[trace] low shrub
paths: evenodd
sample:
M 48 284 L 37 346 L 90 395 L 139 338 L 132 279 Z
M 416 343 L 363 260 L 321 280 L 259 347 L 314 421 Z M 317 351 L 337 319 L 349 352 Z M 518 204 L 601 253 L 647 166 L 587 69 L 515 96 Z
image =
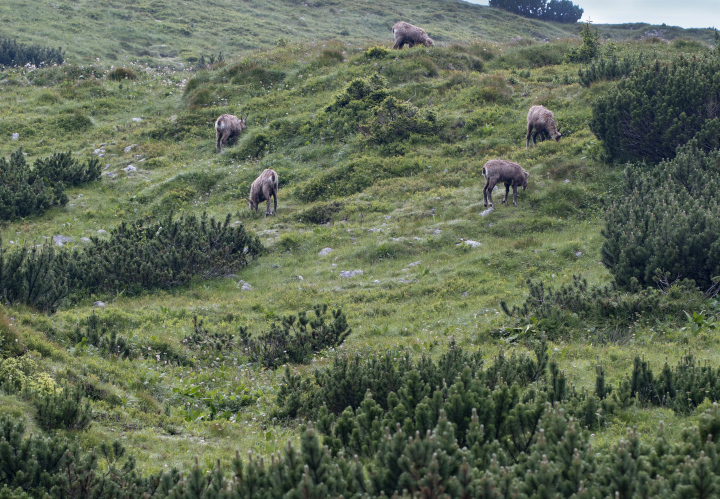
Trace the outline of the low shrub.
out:
M 566 54 L 566 59 L 570 62 L 588 63 L 598 55 L 600 44 L 600 38 L 597 30 L 592 29 L 589 22 L 588 22 L 583 25 L 580 35 L 582 39 L 582 43 L 580 47 L 576 48 L 570 48 Z
M 590 128 L 601 141 L 603 148 L 609 160 L 620 162 L 643 161 L 654 163 L 675 157 L 677 149 L 700 133 L 705 137 L 712 137 L 705 127 L 717 127 L 712 122 L 720 117 L 720 109 L 716 104 L 720 99 L 720 58 L 711 56 L 695 56 L 691 58 L 680 56 L 669 63 L 656 62 L 639 68 L 593 102 Z M 719 143 L 716 136 L 712 144 Z
M 74 133 L 86 131 L 94 125 L 91 119 L 83 114 L 79 111 L 72 112 L 74 113 L 59 116 L 54 123 L 56 127 L 68 133 Z
M 344 313 L 339 309 L 335 310 L 327 317 L 327 305 L 315 305 L 313 309 L 314 317 L 308 317 L 305 311 L 299 312 L 297 316 L 293 315 L 285 316 L 280 323 L 273 323 L 269 331 L 261 333 L 255 336 L 248 334 L 246 329 L 240 328 L 239 341 L 246 356 L 253 362 L 258 362 L 268 369 L 274 369 L 281 365 L 291 363 L 305 363 L 309 361 L 311 356 L 327 348 L 333 348 L 342 344 L 351 332 Z
M 55 64 L 60 65 L 64 63 L 64 53 L 60 47 L 56 49 L 35 45 L 27 45 L 19 43 L 16 39 L 12 39 L 7 37 L 0 37 L 0 66 L 24 66 L 28 64 L 36 66 L 47 66 Z
M 137 80 L 137 75 L 133 69 L 129 68 L 121 67 L 110 70 L 107 74 L 108 79 L 115 81 L 130 80 Z
M 111 231 L 108 239 L 93 238 L 91 243 L 72 255 L 72 264 L 65 268 L 72 290 L 80 292 L 103 292 L 116 293 L 123 290 L 131 294 L 154 288 L 167 288 L 186 284 L 193 278 L 208 279 L 228 274 L 240 269 L 262 253 L 262 245 L 257 237 L 248 233 L 243 225 L 230 226 L 230 213 L 223 222 L 207 216 L 183 215 L 175 219 L 172 213 L 159 220 L 139 220 L 130 223 L 124 222 Z
M 62 182 L 55 182 L 50 178 L 48 184 L 30 168 L 25 159 L 21 148 L 10 155 L 9 159 L 0 156 L 0 220 L 10 221 L 42 213 L 55 206 L 64 206 L 68 201 Z
M 645 59 L 642 53 L 636 56 L 629 54 L 620 59 L 614 54 L 609 57 L 602 56 L 595 58 L 587 67 L 578 69 L 578 73 L 580 84 L 588 88 L 594 81 L 605 80 L 613 80 L 628 76 L 636 69 L 645 65 Z
M 704 152 L 695 139 L 686 146 L 678 149 L 677 157 L 652 168 L 628 167 L 625 172 L 625 190 L 606 212 L 606 223 L 602 233 L 605 239 L 602 248 L 602 260 L 620 286 L 627 289 L 637 285 L 650 286 L 678 279 L 692 279 L 703 291 L 711 288 L 720 272 L 720 212 L 715 196 L 720 186 L 720 151 Z M 712 134 L 707 138 L 717 143 L 718 135 Z
M 69 151 L 64 153 L 56 153 L 46 158 L 40 158 L 36 160 L 33 166 L 33 175 L 42 179 L 49 183 L 52 182 L 61 182 L 67 185 L 75 186 L 94 181 L 99 179 L 101 175 L 101 165 L 99 159 L 95 157 L 88 158 L 82 163 L 73 157 Z
M 89 401 L 84 399 L 82 390 L 66 385 L 61 391 L 55 390 L 51 393 L 39 392 L 32 393 L 32 399 L 37 412 L 39 425 L 47 431 L 60 429 L 67 430 L 85 430 L 92 422 L 92 412 Z

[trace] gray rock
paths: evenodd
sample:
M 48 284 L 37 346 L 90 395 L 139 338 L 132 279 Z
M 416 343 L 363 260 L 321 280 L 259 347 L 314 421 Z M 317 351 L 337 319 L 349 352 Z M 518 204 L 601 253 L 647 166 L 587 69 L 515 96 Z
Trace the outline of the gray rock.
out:
M 91 239 L 86 237 L 82 237 L 80 238 L 81 242 L 86 243 L 90 243 L 91 241 Z
M 12 133 L 12 140 L 14 141 L 19 140 L 19 133 Z
M 466 297 L 469 296 L 469 291 L 468 293 L 467 291 L 463 293 L 462 296 Z
M 480 213 L 480 216 L 484 217 L 487 216 L 494 211 L 493 207 L 490 207 Z
M 476 241 L 470 240 L 465 240 L 460 243 L 456 244 L 459 246 L 460 245 L 465 245 L 469 246 L 473 248 L 479 247 L 483 244 L 481 243 Z
M 105 173 L 108 178 L 114 178 L 117 174 L 116 172 L 112 171 L 111 172 L 107 172 Z
M 79 194 L 77 198 L 79 199 L 83 198 L 83 194 Z
M 442 233 L 442 229 L 437 228 L 432 231 L 434 234 L 438 234 Z
M 404 279 L 399 279 L 398 282 L 401 283 L 405 284 L 406 283 L 411 283 L 415 280 L 413 279 L 406 279 L 402 278 Z
M 137 144 L 132 144 L 124 148 L 124 153 L 127 153 L 131 151 L 136 145 Z
M 137 118 L 132 118 L 131 121 L 136 122 L 142 122 L 143 120 L 142 118 L 136 117 Z
M 101 158 L 105 156 L 105 154 L 103 153 L 101 153 L 97 155 L 99 156 L 97 157 Z
M 93 152 L 93 154 L 98 155 L 105 152 L 104 151 L 103 149 L 95 149 Z
M 132 165 L 128 165 L 127 167 L 122 169 L 124 171 L 128 173 L 135 172 L 137 172 L 137 168 Z
M 382 229 L 378 228 L 371 228 L 367 230 L 369 231 L 367 232 L 382 232 Z
M 567 184 L 571 182 L 570 179 L 565 179 L 563 182 L 563 184 Z
M 576 257 L 580 258 L 583 254 L 583 252 L 581 251 L 577 251 L 575 254 Z
M 253 289 L 251 285 L 248 283 L 244 283 L 241 288 L 241 291 L 249 291 Z
M 493 223 L 489 223 L 488 227 L 491 228 L 492 228 L 494 224 Z
M 111 165 L 112 164 L 107 164 L 104 166 L 104 170 L 107 170 Z
M 340 277 L 348 278 L 352 277 L 356 275 L 364 275 L 364 272 L 361 270 L 355 270 L 353 271 L 341 271 L 339 275 L 340 275 Z
M 75 205 L 74 203 L 70 203 L 69 202 L 68 207 L 74 207 Z
M 105 234 L 108 232 L 105 230 L 101 229 L 96 232 L 99 234 Z
M 387 215 L 389 216 L 385 216 L 384 219 L 386 220 L 390 220 L 391 218 L 391 216 Z
M 324 256 L 328 255 L 333 252 L 333 249 L 329 247 L 327 247 L 322 249 L 318 252 L 319 257 L 320 256 Z
M 74 240 L 72 238 L 60 235 L 57 235 L 52 238 L 56 246 L 62 246 L 66 243 L 71 242 Z
M 93 303 L 93 307 L 105 308 L 106 305 L 105 302 L 99 301 L 97 301 Z
M 413 267 L 418 265 L 422 262 L 421 261 L 418 261 L 411 263 L 407 266 L 409 267 Z

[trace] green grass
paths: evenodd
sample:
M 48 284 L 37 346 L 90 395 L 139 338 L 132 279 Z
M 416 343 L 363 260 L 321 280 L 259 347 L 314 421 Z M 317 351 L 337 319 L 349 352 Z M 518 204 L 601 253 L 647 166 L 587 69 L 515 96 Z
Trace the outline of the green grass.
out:
M 196 454 L 209 468 L 217 457 L 228 464 L 236 449 L 268 454 L 296 437 L 295 422 L 268 421 L 282 372 L 263 371 L 227 353 L 199 370 L 156 363 L 153 352 L 138 361 L 107 360 L 75 348 L 69 338 L 75 325 L 92 313 L 94 300 L 106 301 L 106 309 L 94 312 L 124 336 L 164 341 L 180 348 L 196 314 L 212 327 L 234 332 L 241 323 L 254 331 L 266 330 L 273 319 L 322 303 L 343 308 L 354 331 L 339 351 L 371 354 L 389 349 L 439 353 L 452 338 L 490 357 L 499 350 L 525 350 L 490 334 L 508 323 L 499 306 L 501 299 L 517 305 L 525 298 L 527 277 L 560 284 L 581 273 L 591 284 L 607 284 L 611 278 L 600 262 L 602 209 L 620 189 L 623 169 L 597 160 L 597 141 L 588 129 L 591 101 L 612 84 L 603 81 L 584 89 L 577 82 L 577 66 L 561 63 L 570 41 L 487 44 L 507 40 L 509 22 L 522 36 L 566 38 L 576 27 L 543 24 L 471 4 L 420 2 L 417 24 L 428 23 L 439 47 L 407 50 L 369 61 L 361 52 L 372 45 L 385 44 L 392 20 L 410 6 L 398 4 L 386 11 L 338 1 L 311 8 L 292 3 L 223 5 L 195 2 L 180 19 L 163 9 L 164 2 L 121 3 L 102 10 L 82 0 L 57 4 L 41 2 L 30 16 L 24 3 L 12 2 L 0 6 L 0 19 L 32 43 L 64 44 L 71 62 L 99 64 L 37 70 L 5 69 L 0 117 L 0 149 L 5 155 L 21 145 L 30 160 L 66 149 L 83 158 L 101 148 L 106 169 L 100 182 L 68 190 L 70 205 L 2 227 L 4 250 L 59 234 L 79 239 L 115 227 L 123 220 L 191 210 L 221 217 L 230 212 L 260 236 L 269 252 L 238 275 L 133 297 L 97 295 L 69 303 L 49 317 L 20 306 L 4 311 L 41 367 L 59 381 L 86 381 L 100 391 L 93 403 L 96 419 L 90 430 L 76 436 L 86 445 L 122 435 L 146 471 L 165 465 L 185 467 Z M 416 142 L 398 158 L 369 143 L 351 122 L 344 130 L 328 129 L 326 107 L 350 80 L 378 72 L 387 78 L 389 94 L 438 113 L 440 133 Z M 596 359 L 604 364 L 612 385 L 626 374 L 636 353 L 644 352 L 658 370 L 665 357 L 672 363 L 690 346 L 715 365 L 720 361 L 713 334 L 697 334 L 662 325 L 617 333 L 618 343 L 594 345 L 584 332 L 551 345 L 551 352 L 576 386 L 593 388 Z M 237 411 L 235 421 L 185 421 L 185 401 L 172 390 L 199 385 L 231 394 L 245 389 L 257 394 L 257 402 Z M 482 217 L 483 162 L 500 157 L 521 163 L 531 174 L 528 190 L 519 192 L 518 207 L 500 205 L 497 191 L 495 212 Z M 631 409 L 620 413 L 597 436 L 599 448 L 615 442 L 631 424 L 651 438 L 660 419 L 675 427 L 696 421 L 663 410 Z M 229 52 L 275 45 L 276 39 L 307 40 L 306 32 L 319 40 L 248 52 L 205 72 L 154 70 L 148 64 L 188 62 L 188 57 L 217 51 L 219 38 L 230 36 Z M 314 178 L 353 164 L 361 176 L 371 164 L 381 165 L 360 188 L 338 197 L 329 189 L 311 203 L 302 196 Z M 265 168 L 275 168 L 280 178 L 278 216 L 265 218 L 247 211 L 245 199 L 251 182 Z M 546 142 L 525 150 L 525 115 L 534 103 L 552 108 L 565 136 L 560 143 Z M 213 121 L 219 114 L 249 112 L 248 129 L 236 145 L 215 156 Z M 651 44 L 619 41 L 616 49 L 672 57 L 680 50 L 706 50 L 694 44 Z M 122 64 L 133 59 L 138 80 L 108 80 L 109 66 Z M 342 11 L 351 39 L 338 41 L 325 19 Z M 18 398 L 2 396 L 2 411 L 34 417 L 30 406 Z M 31 27 L 51 11 L 60 18 L 43 39 Z M 309 366 L 294 366 L 294 370 L 310 374 L 313 365 L 326 365 L 337 352 L 324 352 Z M 667 30 L 668 36 L 706 40 L 708 33 Z M 269 140 L 256 159 L 246 159 L 261 133 Z M 248 5 L 255 16 L 268 15 L 265 25 L 252 24 Z M 175 50 L 164 59 L 154 47 L 164 44 Z M 647 24 L 622 32 L 622 38 L 637 36 Z M 363 270 L 363 276 L 340 278 L 342 270 Z M 468 60 L 485 63 L 483 72 L 471 71 Z M 602 27 L 602 32 L 620 38 L 620 28 Z M 325 246 L 335 250 L 326 257 L 316 255 Z M 477 249 L 461 243 L 468 239 L 482 243 Z M 133 175 L 122 171 L 130 163 L 139 170 Z M 92 29 L 81 31 L 90 15 Z M 253 287 L 241 292 L 241 279 Z M 123 41 L 117 32 L 130 26 Z

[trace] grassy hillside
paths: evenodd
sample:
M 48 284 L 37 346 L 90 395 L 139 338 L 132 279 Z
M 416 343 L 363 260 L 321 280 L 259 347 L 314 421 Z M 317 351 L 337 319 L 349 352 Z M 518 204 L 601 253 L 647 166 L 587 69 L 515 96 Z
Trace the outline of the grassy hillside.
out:
M 278 0 L 273 2 L 204 0 L 180 3 L 158 0 L 138 2 L 126 0 L 96 2 L 88 0 L 22 2 L 18 0 L 9 0 L 0 5 L 0 35 L 16 37 L 22 42 L 64 48 L 69 61 L 80 64 L 94 63 L 99 59 L 104 65 L 123 64 L 129 60 L 156 65 L 195 66 L 201 54 L 237 54 L 247 50 L 274 47 L 279 40 L 317 42 L 335 39 L 344 43 L 365 44 L 370 40 L 388 45 L 392 43 L 391 28 L 398 20 L 405 20 L 424 27 L 440 45 L 479 40 L 506 42 L 518 36 L 535 40 L 548 40 L 576 36 L 580 26 L 540 22 L 513 15 L 505 11 L 454 0 L 400 1 L 384 4 L 338 0 L 308 2 L 297 0 Z M 683 30 L 679 28 L 636 23 L 621 25 L 603 25 L 598 28 L 604 36 L 617 40 L 631 40 L 654 35 L 664 39 L 689 38 L 708 43 L 713 41 L 711 30 Z
M 478 38 L 501 41 L 512 36 L 565 37 L 569 28 L 520 20 L 496 10 L 456 2 L 415 4 L 425 12 L 416 19 L 400 4 L 381 14 L 375 5 L 330 3 L 320 5 L 192 3 L 180 20 L 163 8 L 163 2 L 114 2 L 106 10 L 82 0 L 57 4 L 41 2 L 34 15 L 24 15 L 25 3 L 5 2 L 0 8 L 3 23 L 34 42 L 66 44 L 70 61 L 102 60 L 99 64 L 33 70 L 7 69 L 2 74 L 3 99 L 0 105 L 0 149 L 5 156 L 21 146 L 29 161 L 65 149 L 80 157 L 99 156 L 104 166 L 101 181 L 69 189 L 67 206 L 2 226 L 2 246 L 7 251 L 58 235 L 72 237 L 69 247 L 81 248 L 83 237 L 105 237 L 124 220 L 155 219 L 171 212 L 207 213 L 222 218 L 228 213 L 262 238 L 267 253 L 239 273 L 174 289 L 129 295 L 75 295 L 56 314 L 44 315 L 24 306 L 6 307 L 3 331 L 10 331 L 32 363 L 27 376 L 47 373 L 53 380 L 81 385 L 92 402 L 95 421 L 88 431 L 68 433 L 87 446 L 121 436 L 146 470 L 187 465 L 195 455 L 208 470 L 218 458 L 227 464 L 237 449 L 269 454 L 296 437 L 297 422 L 270 419 L 283 370 L 266 370 L 236 352 L 208 356 L 189 349 L 183 340 L 193 331 L 193 315 L 214 330 L 236 333 L 241 324 L 258 333 L 280 317 L 323 303 L 344 310 L 353 331 L 340 349 L 321 352 L 311 364 L 292 367 L 304 376 L 341 353 L 439 355 L 452 339 L 490 358 L 499 351 L 526 352 L 537 334 L 501 313 L 500 300 L 519 305 L 525 298 L 528 277 L 558 286 L 580 274 L 593 284 L 608 284 L 610 275 L 600 263 L 602 210 L 621 189 L 623 167 L 602 163 L 597 142 L 588 127 L 591 102 L 613 84 L 601 81 L 586 89 L 577 83 L 577 65 L 562 62 L 571 41 L 469 42 Z M 596 364 L 604 364 L 612 385 L 623 379 L 640 351 L 658 368 L 667 357 L 674 363 L 689 346 L 715 366 L 720 360 L 712 331 L 715 312 L 708 312 L 705 328 L 693 329 L 674 318 L 656 317 L 621 328 L 611 323 L 596 329 L 557 329 L 550 338 L 550 352 L 577 390 L 594 388 Z M 372 114 L 358 102 L 348 108 L 338 105 L 350 82 L 377 75 L 385 79 L 385 92 L 435 123 L 431 132 L 415 131 L 402 141 L 383 139 Z M 292 41 L 285 46 L 251 52 L 201 72 L 157 70 L 140 63 L 129 66 L 138 78 L 116 81 L 108 77 L 110 64 L 119 65 L 126 57 L 157 63 L 162 45 L 170 46 L 167 59 L 177 62 L 218 49 L 217 39 L 230 36 L 232 51 L 272 45 L 280 36 Z M 648 440 L 663 419 L 671 436 L 697 420 L 697 412 L 684 417 L 666 408 L 629 407 L 604 420 L 593 445 L 601 449 L 614 443 L 632 425 Z M 518 207 L 500 205 L 501 192 L 495 191 L 495 211 L 487 213 L 482 203 L 482 164 L 495 157 L 517 161 L 531 173 L 529 189 L 519 192 Z M 108 359 L 76 339 L 94 313 L 109 328 L 150 347 L 143 359 Z M 365 50 L 384 41 L 395 16 L 428 24 L 441 46 L 391 52 Z M 278 216 L 266 218 L 247 211 L 245 199 L 251 183 L 264 168 L 273 168 L 281 178 Z M 528 107 L 541 103 L 554 111 L 565 138 L 525 149 L 525 119 Z M 215 155 L 213 121 L 224 112 L 249 114 L 249 127 L 235 146 Z M 655 41 L 619 42 L 614 50 L 667 59 L 681 53 L 705 53 L 705 45 L 695 43 L 666 44 Z M 21 395 L 0 395 L 0 412 L 26 417 L 37 430 L 35 408 Z M 324 19 L 341 11 L 352 41 L 322 41 L 336 36 Z M 55 8 L 62 28 L 43 39 L 32 26 Z M 247 28 L 251 9 L 278 24 L 278 28 Z M 231 417 L 209 421 L 211 404 L 232 406 Z M 165 363 L 166 347 L 187 361 Z M 311 31 L 317 44 L 292 43 Z M 343 278 L 340 271 L 362 270 L 362 274 Z M 477 24 L 453 21 L 477 15 Z M 646 27 L 633 26 L 626 35 L 635 36 Z M 512 19 L 518 34 L 501 26 Z M 334 250 L 327 256 L 317 255 L 326 246 Z

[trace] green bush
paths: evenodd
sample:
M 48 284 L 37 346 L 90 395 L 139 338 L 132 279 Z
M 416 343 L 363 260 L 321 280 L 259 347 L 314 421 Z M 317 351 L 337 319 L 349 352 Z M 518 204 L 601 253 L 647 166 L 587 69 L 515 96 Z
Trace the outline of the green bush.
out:
M 79 111 L 76 111 L 71 114 L 62 115 L 56 119 L 55 125 L 59 128 L 69 133 L 82 132 L 92 127 L 93 123 L 91 119 L 83 114 Z
M 40 158 L 36 160 L 33 166 L 33 175 L 42 179 L 48 182 L 61 182 L 67 185 L 75 186 L 94 181 L 99 179 L 101 175 L 101 165 L 99 159 L 95 157 L 89 158 L 82 163 L 73 157 L 69 151 L 65 153 L 58 153 L 46 158 Z
M 297 316 L 292 315 L 284 317 L 280 324 L 274 322 L 269 331 L 255 336 L 249 335 L 244 327 L 240 329 L 239 340 L 247 357 L 254 362 L 258 362 L 268 369 L 274 369 L 281 365 L 289 363 L 307 363 L 311 356 L 327 348 L 334 348 L 341 345 L 352 331 L 348 326 L 345 314 L 340 309 L 332 311 L 329 319 L 326 314 L 328 305 L 315 305 L 313 309 L 314 317 L 308 317 L 305 311 L 299 312 Z
M 32 394 L 33 403 L 37 411 L 39 425 L 47 431 L 60 429 L 67 430 L 85 430 L 92 422 L 92 412 L 89 402 L 84 399 L 82 390 L 67 385 L 60 391 L 56 390 L 52 393 L 36 392 Z
M 249 158 L 258 159 L 264 155 L 269 149 L 272 142 L 270 137 L 268 134 L 261 132 L 251 132 L 241 142 L 236 150 L 232 152 L 232 157 L 239 159 L 245 159 Z
M 599 51 L 600 43 L 598 32 L 592 30 L 589 22 L 584 24 L 581 31 L 582 45 L 578 48 L 570 48 L 566 54 L 567 61 L 576 62 L 587 63 L 597 56 Z
M 568 0 L 490 0 L 489 6 L 500 8 L 525 17 L 541 19 L 541 20 L 565 23 L 576 23 L 582 16 L 584 10 Z
M 579 68 L 578 73 L 580 82 L 583 86 L 588 87 L 594 82 L 600 80 L 613 80 L 628 76 L 636 69 L 645 65 L 645 60 L 642 53 L 637 56 L 629 55 L 625 55 L 624 59 L 620 59 L 614 54 L 609 57 L 602 56 L 596 58 L 585 68 Z
M 258 238 L 246 231 L 244 225 L 230 226 L 230 213 L 223 222 L 207 216 L 183 215 L 177 218 L 170 214 L 158 221 L 140 220 L 130 223 L 125 222 L 110 232 L 110 237 L 104 241 L 93 237 L 91 243 L 72 255 L 70 262 L 65 269 L 72 290 L 85 293 L 96 292 L 115 293 L 123 291 L 131 294 L 154 288 L 168 288 L 188 283 L 194 277 L 209 279 L 237 271 L 262 253 L 262 246 Z
M 602 260 L 621 287 L 631 288 L 635 285 L 654 286 L 667 280 L 691 279 L 702 289 L 708 289 L 720 274 L 720 209 L 717 204 L 717 193 L 720 188 L 720 151 L 705 153 L 694 139 L 686 146 L 678 149 L 678 156 L 653 168 L 628 167 L 625 172 L 626 181 L 624 193 L 607 210 L 606 223 L 602 233 L 605 238 L 602 249 Z
M 34 45 L 25 45 L 17 42 L 17 40 L 6 37 L 0 37 L 0 66 L 23 66 L 30 64 L 38 67 L 43 66 L 47 66 L 55 64 L 60 65 L 64 63 L 64 53 L 60 47 L 56 49 Z
M 330 222 L 334 214 L 340 211 L 344 206 L 344 204 L 338 201 L 328 203 L 315 205 L 300 212 L 296 215 L 297 220 L 307 223 L 318 224 L 324 224 Z
M 715 103 L 720 102 L 720 57 L 694 57 L 689 59 L 682 56 L 668 64 L 657 62 L 636 70 L 630 77 L 619 82 L 616 86 L 593 102 L 593 115 L 590 125 L 591 130 L 602 140 L 603 149 L 610 160 L 622 162 L 631 161 L 646 161 L 654 163 L 675 156 L 677 147 L 684 144 L 701 132 L 708 122 L 720 117 L 720 111 Z
M 129 68 L 121 67 L 110 70 L 107 74 L 108 79 L 115 81 L 130 80 L 137 80 L 137 75 L 133 69 Z
M 62 182 L 55 182 L 51 179 L 49 185 L 28 166 L 21 148 L 11 154 L 9 159 L 0 156 L 0 220 L 10 221 L 19 218 L 23 218 L 36 214 L 40 214 L 55 206 L 64 206 L 68 201 Z
M 395 143 L 403 143 L 403 145 L 419 141 L 425 142 L 435 137 L 438 130 L 437 116 L 433 111 L 426 109 L 421 110 L 410 103 L 389 96 L 374 108 L 375 117 L 367 126 L 366 134 L 369 142 L 381 146 L 385 146 Z
M 386 48 L 381 46 L 372 46 L 366 50 L 363 54 L 365 58 L 371 58 L 382 59 L 390 55 L 390 51 Z

